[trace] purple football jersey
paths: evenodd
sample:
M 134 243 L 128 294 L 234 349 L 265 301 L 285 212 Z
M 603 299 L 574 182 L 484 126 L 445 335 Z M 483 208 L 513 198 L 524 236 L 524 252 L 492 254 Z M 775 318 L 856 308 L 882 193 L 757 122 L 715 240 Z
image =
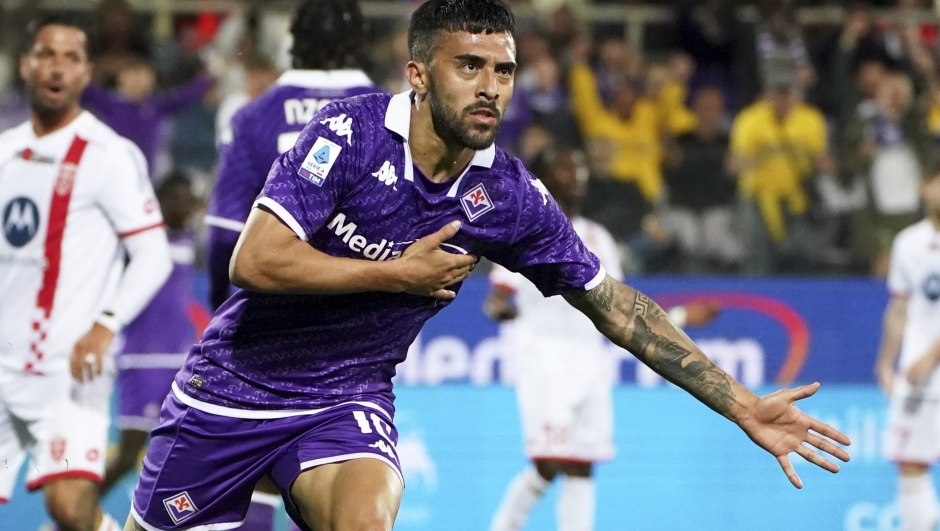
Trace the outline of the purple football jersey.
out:
M 228 265 L 240 232 L 275 160 L 281 154 L 292 148 L 301 132 L 318 110 L 335 100 L 379 91 L 363 72 L 355 70 L 315 71 L 311 70 L 291 70 L 282 75 L 275 85 L 236 113 L 228 130 L 221 133 L 220 157 L 217 174 L 217 183 L 209 201 L 206 222 L 209 227 L 208 255 L 210 278 L 210 301 L 214 310 L 228 298 L 231 288 L 228 277 Z
M 463 175 L 446 183 L 430 182 L 412 163 L 408 143 L 412 105 L 409 92 L 394 97 L 378 94 L 355 97 L 328 105 L 315 116 L 293 148 L 276 160 L 256 206 L 274 213 L 303 240 L 331 256 L 382 261 L 397 258 L 410 243 L 458 219 L 464 224 L 458 234 L 443 246 L 450 251 L 484 256 L 528 277 L 546 296 L 593 289 L 606 275 L 597 259 L 582 243 L 563 213 L 542 185 L 516 160 L 495 147 L 476 153 Z M 217 311 L 200 342 L 194 346 L 174 385 L 190 397 L 211 406 L 207 409 L 237 417 L 239 410 L 286 410 L 315 409 L 350 401 L 367 401 L 391 411 L 393 399 L 391 379 L 424 322 L 448 305 L 447 301 L 401 293 L 370 292 L 345 295 L 299 295 L 265 294 L 239 290 Z M 253 419 L 270 412 L 251 411 Z
M 168 234 L 174 266 L 169 278 L 150 303 L 123 331 L 125 342 L 121 357 L 155 354 L 182 354 L 188 352 L 196 335 L 189 313 L 189 305 L 193 303 L 192 286 L 194 270 L 195 245 L 193 235 L 189 233 Z M 119 358 L 118 367 L 134 365 L 129 360 L 122 362 Z M 180 368 L 181 362 L 174 366 L 163 366 L 159 368 Z
M 231 138 L 223 138 L 217 175 L 217 183 L 209 202 L 207 213 L 207 224 L 224 228 L 239 230 L 246 220 L 254 202 L 263 187 L 269 171 L 279 155 L 291 149 L 305 127 L 319 110 L 331 102 L 345 98 L 379 91 L 363 72 L 355 70 L 316 71 L 292 70 L 282 75 L 273 87 L 241 109 L 232 119 Z

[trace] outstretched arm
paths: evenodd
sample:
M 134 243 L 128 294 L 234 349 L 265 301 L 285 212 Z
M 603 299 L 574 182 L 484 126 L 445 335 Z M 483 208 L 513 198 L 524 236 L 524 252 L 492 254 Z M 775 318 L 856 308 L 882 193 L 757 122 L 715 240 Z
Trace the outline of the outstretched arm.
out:
M 707 358 L 683 331 L 674 325 L 663 310 L 643 294 L 608 277 L 590 292 L 564 295 L 567 301 L 591 319 L 599 330 L 614 343 L 632 353 L 641 361 L 668 380 L 682 388 L 713 410 L 739 425 L 754 442 L 775 456 L 794 486 L 801 489 L 802 483 L 788 459 L 789 452 L 795 452 L 814 464 L 831 472 L 837 472 L 839 467 L 803 444 L 807 443 L 844 461 L 849 459 L 848 454 L 827 439 L 847 445 L 851 443 L 844 434 L 802 412 L 794 405 L 795 401 L 812 395 L 818 388 L 818 384 L 758 397 L 735 380 Z M 823 436 L 814 435 L 811 430 Z

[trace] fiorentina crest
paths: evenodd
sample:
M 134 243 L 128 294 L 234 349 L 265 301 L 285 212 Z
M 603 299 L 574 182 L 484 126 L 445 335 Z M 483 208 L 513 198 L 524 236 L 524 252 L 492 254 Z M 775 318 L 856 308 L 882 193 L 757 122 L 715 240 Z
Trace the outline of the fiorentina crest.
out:
M 495 208 L 484 187 L 483 184 L 479 184 L 473 188 L 461 197 L 461 204 L 470 221 L 472 221 Z
M 178 524 L 195 514 L 198 510 L 192 501 L 187 492 L 184 492 L 169 498 L 162 500 L 174 524 Z

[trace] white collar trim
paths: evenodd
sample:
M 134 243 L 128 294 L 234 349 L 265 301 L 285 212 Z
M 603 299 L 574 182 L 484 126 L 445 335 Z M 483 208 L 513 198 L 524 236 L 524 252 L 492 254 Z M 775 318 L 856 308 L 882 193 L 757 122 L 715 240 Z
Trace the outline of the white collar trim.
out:
M 289 70 L 280 76 L 275 84 L 314 89 L 346 89 L 365 86 L 373 86 L 372 82 L 366 74 L 360 70 L 350 69 L 343 70 Z
M 407 146 L 409 138 L 411 115 L 411 90 L 393 96 L 388 105 L 385 117 L 385 127 L 390 131 L 404 138 L 406 159 L 405 180 L 413 181 L 412 161 L 410 151 Z M 475 152 L 468 166 L 455 182 L 448 193 L 448 197 L 455 197 L 460 182 L 472 166 L 487 168 L 491 168 L 495 160 L 496 154 L 495 144 L 483 150 Z

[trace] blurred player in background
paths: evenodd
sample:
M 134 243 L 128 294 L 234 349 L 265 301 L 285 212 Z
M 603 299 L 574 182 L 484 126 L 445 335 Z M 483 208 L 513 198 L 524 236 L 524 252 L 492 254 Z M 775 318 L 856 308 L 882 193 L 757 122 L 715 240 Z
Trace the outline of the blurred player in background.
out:
M 271 88 L 240 109 L 220 136 L 220 156 L 216 184 L 211 196 L 205 221 L 209 228 L 207 249 L 210 284 L 210 303 L 214 311 L 231 295 L 229 265 L 234 248 L 255 200 L 263 187 L 269 171 L 278 156 L 292 147 L 303 129 L 319 109 L 334 100 L 378 91 L 362 70 L 367 59 L 366 23 L 356 0 L 302 0 L 297 7 L 291 29 L 293 40 L 291 51 L 293 69 L 284 73 Z M 262 514 L 270 514 L 268 525 L 257 530 L 273 529 L 274 505 L 279 505 L 274 486 L 265 477 L 255 494 L 248 517 L 250 525 L 260 525 Z
M 158 187 L 156 193 L 168 234 L 173 265 L 170 277 L 144 311 L 124 329 L 124 345 L 122 353 L 116 358 L 118 391 L 118 426 L 120 430 L 119 454 L 108 462 L 101 491 L 103 496 L 129 471 L 135 467 L 151 430 L 158 424 L 161 405 L 194 340 L 202 330 L 196 330 L 190 314 L 194 300 L 192 293 L 195 254 L 194 235 L 189 228 L 189 222 L 200 207 L 200 201 L 193 192 L 190 180 L 180 172 L 166 177 Z
M 594 528 L 595 494 L 592 476 L 593 463 L 608 461 L 614 457 L 611 359 L 605 339 L 590 320 L 560 298 L 545 298 L 530 281 L 495 264 L 490 274 L 491 291 L 484 307 L 485 314 L 500 322 L 512 322 L 501 327 L 501 336 L 513 353 L 515 380 L 527 456 L 535 464 L 517 475 L 510 484 L 491 524 L 491 531 L 517 531 L 523 528 L 532 508 L 558 474 L 564 475 L 557 508 L 558 530 L 563 531 L 588 531 Z M 588 169 L 582 152 L 549 148 L 541 153 L 532 164 L 531 170 L 552 195 L 584 243 L 599 259 L 611 278 L 622 280 L 619 251 L 613 237 L 600 225 L 581 216 L 580 209 L 588 179 Z M 678 326 L 704 324 L 716 315 L 717 307 L 701 303 L 670 310 L 670 316 Z
M 209 203 L 206 223 L 209 227 L 208 256 L 211 287 L 210 301 L 214 310 L 230 296 L 229 263 L 237 240 L 244 226 L 255 200 L 262 189 L 272 165 L 278 156 L 292 147 L 302 131 L 318 110 L 334 100 L 378 91 L 363 70 L 367 56 L 366 24 L 356 0 L 301 0 L 292 25 L 293 45 L 291 50 L 293 69 L 283 74 L 273 87 L 238 112 L 232 121 L 230 134 L 223 135 L 216 184 Z
M 29 92 L 33 119 L 0 136 L 0 208 L 3 236 L 0 240 L 0 388 L 0 479 L 0 501 L 9 498 L 21 466 L 30 453 L 27 490 L 43 489 L 48 511 L 61 531 L 110 531 L 118 528 L 113 519 L 98 508 L 98 487 L 104 472 L 114 360 L 107 354 L 114 336 L 144 308 L 171 272 L 172 263 L 163 224 L 141 151 L 80 107 L 79 98 L 90 79 L 92 67 L 87 54 L 88 32 L 68 18 L 50 17 L 36 25 L 30 50 L 21 58 L 20 72 Z
M 926 218 L 899 233 L 893 244 L 888 282 L 891 297 L 884 318 L 884 329 L 876 367 L 877 380 L 890 398 L 890 409 L 885 444 L 885 456 L 899 465 L 899 484 L 898 505 L 903 531 L 933 531 L 940 516 L 935 488 L 928 470 L 940 457 L 940 377 L 936 368 L 940 358 L 940 167 L 935 167 L 920 187 L 927 214 Z
M 795 487 L 802 486 L 787 455 L 790 451 L 833 473 L 839 468 L 803 443 L 847 461 L 849 455 L 827 438 L 849 444 L 845 435 L 801 412 L 793 403 L 816 392 L 818 384 L 757 397 L 707 359 L 651 299 L 611 279 L 594 255 L 587 250 L 556 203 L 519 162 L 494 146 L 499 124 L 512 95 L 515 70 L 515 18 L 502 0 L 430 0 L 416 9 L 409 26 L 410 61 L 406 71 L 412 90 L 398 95 L 370 94 L 331 103 L 319 111 L 292 148 L 277 160 L 249 216 L 232 258 L 231 277 L 238 290 L 220 307 L 172 385 L 147 454 L 124 531 L 235 528 L 244 517 L 252 489 L 261 477 L 273 478 L 292 518 L 303 530 L 391 531 L 404 488 L 396 447 L 392 377 L 424 323 L 452 300 L 480 255 L 523 274 L 547 296 L 562 295 L 610 339 L 722 415 L 737 423 L 754 442 L 773 454 Z

